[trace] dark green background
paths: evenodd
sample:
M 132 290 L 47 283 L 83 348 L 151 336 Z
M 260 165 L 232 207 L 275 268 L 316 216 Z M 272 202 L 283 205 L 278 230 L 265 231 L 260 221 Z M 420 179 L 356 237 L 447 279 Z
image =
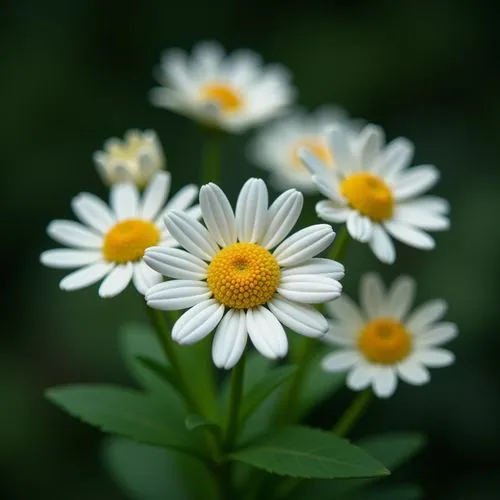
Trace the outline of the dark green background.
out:
M 137 2 L 6 0 L 0 8 L 0 156 L 2 163 L 2 298 L 0 368 L 0 497 L 18 499 L 124 499 L 102 469 L 99 453 L 100 435 L 49 405 L 41 396 L 45 387 L 67 382 L 129 382 L 117 353 L 117 327 L 123 320 L 144 319 L 139 299 L 132 290 L 110 301 L 99 299 L 95 287 L 75 293 L 61 292 L 56 285 L 64 273 L 39 266 L 38 253 L 54 246 L 44 232 L 49 220 L 70 217 L 70 198 L 83 190 L 107 196 L 94 171 L 90 156 L 110 136 L 122 135 L 128 127 L 155 128 L 165 146 L 176 189 L 195 178 L 201 142 L 195 126 L 184 118 L 149 106 L 146 95 L 154 83 L 151 73 L 164 48 L 179 46 L 188 49 L 199 39 L 218 38 L 227 48 L 249 47 L 263 54 L 267 61 L 281 61 L 293 71 L 302 104 L 310 108 L 325 103 L 341 104 L 353 115 L 383 125 L 389 138 L 404 134 L 416 142 L 416 162 L 437 164 L 443 177 L 435 192 L 452 200 L 452 231 L 437 235 L 437 249 L 429 253 L 398 246 L 398 264 L 389 268 L 377 263 L 366 247 L 352 244 L 347 261 L 346 292 L 355 294 L 359 275 L 368 269 L 381 269 L 387 281 L 403 271 L 419 279 L 419 300 L 442 296 L 450 301 L 449 318 L 459 324 L 460 336 L 453 346 L 458 362 L 450 369 L 434 370 L 431 384 L 421 388 L 402 385 L 388 402 L 377 402 L 355 434 L 394 429 L 425 430 L 430 440 L 427 450 L 398 476 L 420 482 L 431 499 L 496 499 L 500 489 L 498 363 L 498 216 L 500 212 L 498 151 L 500 114 L 498 55 L 495 51 L 497 20 L 485 2 L 441 0 L 399 1 L 237 1 Z M 224 157 L 223 184 L 233 195 L 248 176 L 261 174 L 247 163 L 243 154 L 249 136 L 228 138 Z M 313 423 L 328 426 L 353 395 L 344 389 L 331 404 L 321 408 L 312 418 Z

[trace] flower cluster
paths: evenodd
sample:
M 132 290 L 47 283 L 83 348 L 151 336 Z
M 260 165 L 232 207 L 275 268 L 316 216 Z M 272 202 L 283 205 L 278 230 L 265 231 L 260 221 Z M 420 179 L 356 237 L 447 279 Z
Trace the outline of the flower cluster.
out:
M 312 113 L 290 107 L 296 94 L 289 71 L 280 65 L 265 66 L 258 55 L 246 50 L 227 55 L 217 43 L 207 42 L 197 45 L 190 56 L 179 50 L 167 51 L 156 75 L 161 85 L 149 94 L 153 104 L 182 114 L 223 136 L 224 132 L 241 133 L 266 122 L 247 147 L 249 160 L 270 173 L 270 183 L 280 194 L 272 201 L 265 181 L 252 177 L 242 184 L 234 209 L 224 191 L 208 176 L 201 187 L 186 185 L 169 198 L 171 178 L 159 139 L 153 131 L 128 130 L 123 140 L 110 138 L 93 158 L 98 172 L 109 191 L 109 205 L 93 194 L 81 193 L 70 202 L 78 221 L 54 220 L 46 229 L 52 239 L 68 247 L 44 251 L 40 261 L 50 267 L 76 269 L 61 280 L 60 289 L 72 291 L 101 282 L 97 293 L 104 298 L 117 296 L 132 282 L 152 318 L 158 345 L 163 349 L 166 365 L 136 356 L 143 365 L 179 393 L 196 424 L 186 416 L 186 427 L 220 426 L 209 439 L 215 469 L 234 459 L 235 442 L 247 416 L 282 383 L 281 402 L 276 405 L 275 423 L 297 423 L 305 375 L 313 363 L 322 368 L 322 384 L 327 385 L 332 373 L 346 373 L 346 387 L 385 398 L 393 395 L 399 379 L 417 386 L 430 381 L 429 368 L 451 365 L 455 356 L 440 346 L 457 336 L 455 324 L 441 321 L 447 307 L 443 300 L 430 301 L 411 312 L 417 283 L 410 277 L 400 276 L 387 291 L 379 275 L 369 272 L 360 279 L 360 308 L 343 293 L 340 280 L 351 275 L 342 263 L 348 238 L 368 244 L 374 255 L 385 264 L 395 263 L 396 249 L 393 239 L 418 249 L 431 250 L 436 244 L 428 232 L 449 229 L 448 204 L 444 199 L 425 193 L 437 183 L 440 172 L 432 165 L 411 166 L 414 147 L 405 137 L 386 142 L 382 128 L 353 119 L 336 106 L 325 106 Z M 230 395 L 219 397 L 211 385 L 206 398 L 196 390 L 214 382 L 213 365 L 206 366 L 211 354 L 202 348 L 192 355 L 198 374 L 196 388 L 185 375 L 179 347 L 201 342 L 213 332 L 212 359 L 215 367 L 233 371 Z M 258 354 L 272 361 L 290 357 L 298 369 L 276 372 L 263 380 L 240 415 L 245 357 L 250 356 L 251 343 Z M 330 467 L 320 472 L 299 472 L 284 460 L 252 461 L 248 464 L 281 474 L 302 477 L 357 477 Z M 342 452 L 331 435 L 305 432 L 295 444 L 303 464 L 305 442 L 331 445 L 334 454 Z M 320 224 L 303 225 L 304 194 L 325 197 L 315 205 Z M 205 411 L 204 399 L 214 402 L 228 399 L 228 417 L 224 424 L 214 420 L 217 410 Z M 336 437 L 346 433 L 361 405 L 357 402 L 334 429 Z M 104 426 L 98 412 L 82 413 L 84 420 L 112 431 L 107 408 Z M 58 392 L 55 401 L 72 413 L 79 413 Z M 383 473 L 368 461 L 362 477 Z M 141 441 L 158 445 L 148 429 Z M 186 441 L 174 441 L 173 448 L 183 450 Z M 273 436 L 273 449 L 284 435 Z M 124 433 L 137 440 L 141 432 Z M 123 434 L 124 426 L 116 425 L 116 432 Z M 348 449 L 349 460 L 358 452 Z M 218 163 L 209 172 L 218 172 Z

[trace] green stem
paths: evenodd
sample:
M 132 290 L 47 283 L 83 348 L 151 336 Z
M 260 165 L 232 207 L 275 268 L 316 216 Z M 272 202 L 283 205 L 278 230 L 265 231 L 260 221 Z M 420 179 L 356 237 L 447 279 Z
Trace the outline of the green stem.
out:
M 231 377 L 228 411 L 225 430 L 225 440 L 224 442 L 226 451 L 231 451 L 233 447 L 238 433 L 240 406 L 242 398 L 243 390 L 245 360 L 244 354 L 233 370 Z
M 202 166 L 200 180 L 201 185 L 212 182 L 219 184 L 220 180 L 221 160 L 221 134 L 219 131 L 211 130 L 206 130 L 204 136 L 204 140 L 202 154 Z
M 170 329 L 164 314 L 160 311 L 147 306 L 147 311 L 153 325 L 156 336 L 162 348 L 164 354 L 170 364 L 176 375 L 179 388 L 183 396 L 190 411 L 201 414 L 200 410 L 195 399 L 193 397 L 184 377 L 182 367 L 170 335 Z
M 333 433 L 340 437 L 347 435 L 354 425 L 355 425 L 366 410 L 372 396 L 371 389 L 366 389 L 366 390 L 358 394 L 333 428 Z
M 349 240 L 349 233 L 345 224 L 337 233 L 335 238 L 334 243 L 331 249 L 328 257 L 333 260 L 343 260 L 344 256 Z

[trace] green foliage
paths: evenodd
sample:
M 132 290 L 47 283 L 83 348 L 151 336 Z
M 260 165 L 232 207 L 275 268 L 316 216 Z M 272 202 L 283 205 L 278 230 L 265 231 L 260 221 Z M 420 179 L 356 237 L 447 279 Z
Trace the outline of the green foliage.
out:
M 389 471 L 381 464 L 360 448 L 351 444 L 347 441 L 327 432 L 302 426 L 291 426 L 277 429 L 257 439 L 231 455 L 231 458 L 275 474 L 304 478 L 322 478 L 327 479 L 357 477 L 370 477 L 388 475 Z
M 147 369 L 154 374 L 159 378 L 163 379 L 167 384 L 171 385 L 174 389 L 179 390 L 179 389 L 175 374 L 173 373 L 172 369 L 163 362 L 159 362 L 155 360 L 145 356 L 137 356 L 136 359 L 141 364 Z
M 288 366 L 274 368 L 248 390 L 245 392 L 242 404 L 240 418 L 243 423 L 278 387 L 291 377 L 296 370 L 296 366 Z
M 140 442 L 174 449 L 202 457 L 201 447 L 197 445 L 185 428 L 176 424 L 176 418 L 172 419 L 162 406 L 155 404 L 154 400 L 146 395 L 136 391 L 115 386 L 99 385 L 72 385 L 52 388 L 46 391 L 47 397 L 58 406 L 77 418 L 106 432 L 121 435 Z
M 350 500 L 420 500 L 423 496 L 423 491 L 418 485 L 408 484 L 403 485 L 398 485 L 385 488 L 382 488 L 371 491 L 361 493 L 358 495 L 350 497 Z M 335 496 L 330 498 L 334 500 Z
M 199 415 L 192 414 L 185 417 L 185 426 L 187 430 L 191 431 L 199 429 L 207 430 L 213 434 L 216 438 L 220 438 L 222 432 L 221 427 L 217 424 L 213 422 L 208 421 Z
M 106 467 L 115 481 L 123 490 L 131 500 L 164 500 L 168 498 L 179 500 L 197 500 L 201 498 L 208 500 L 215 500 L 217 496 L 213 476 L 208 472 L 207 468 L 196 459 L 174 451 L 137 443 L 123 438 L 110 437 L 105 441 L 103 449 L 103 459 Z

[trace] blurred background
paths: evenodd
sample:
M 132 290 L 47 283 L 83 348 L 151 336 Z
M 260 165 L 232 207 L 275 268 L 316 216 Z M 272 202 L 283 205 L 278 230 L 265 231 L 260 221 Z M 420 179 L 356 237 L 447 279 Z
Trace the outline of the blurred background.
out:
M 402 476 L 422 484 L 428 499 L 499 499 L 500 377 L 498 324 L 499 229 L 494 214 L 500 214 L 498 147 L 500 136 L 500 75 L 495 45 L 499 22 L 485 2 L 442 0 L 399 1 L 383 0 L 306 1 L 256 0 L 247 3 L 226 0 L 171 2 L 156 0 L 129 2 L 86 0 L 4 0 L 0 7 L 0 154 L 5 181 L 1 182 L 3 283 L 0 358 L 0 495 L 1 499 L 126 499 L 104 470 L 100 455 L 101 434 L 53 408 L 43 397 L 45 387 L 72 382 L 130 383 L 117 350 L 117 328 L 123 321 L 145 320 L 139 297 L 131 290 L 110 301 L 98 299 L 96 287 L 73 293 L 60 292 L 57 285 L 64 272 L 40 267 L 39 252 L 55 246 L 44 233 L 47 223 L 54 218 L 72 218 L 69 201 L 80 190 L 107 196 L 90 159 L 107 137 L 122 136 L 127 128 L 155 128 L 164 146 L 175 190 L 196 178 L 201 144 L 197 127 L 186 119 L 149 105 L 146 92 L 155 85 L 151 71 L 165 48 L 176 46 L 188 49 L 199 39 L 217 39 L 229 49 L 248 47 L 261 53 L 268 62 L 280 61 L 292 70 L 302 105 L 312 109 L 324 103 L 340 104 L 353 116 L 383 125 L 389 138 L 405 135 L 416 143 L 416 163 L 435 163 L 443 174 L 435 193 L 452 201 L 452 231 L 436 235 L 438 246 L 431 254 L 398 245 L 398 263 L 390 268 L 377 263 L 367 248 L 353 243 L 348 253 L 345 291 L 356 295 L 360 273 L 377 267 L 388 281 L 404 271 L 419 279 L 418 300 L 443 296 L 450 302 L 448 318 L 459 324 L 460 336 L 452 345 L 458 360 L 452 368 L 434 371 L 431 384 L 418 388 L 402 384 L 391 400 L 373 404 L 370 415 L 356 428 L 355 435 L 394 429 L 425 431 L 429 447 L 402 470 Z M 250 135 L 228 138 L 223 160 L 223 184 L 233 197 L 249 175 L 267 175 L 249 164 L 243 154 Z M 345 389 L 311 416 L 310 423 L 326 426 L 353 396 Z

